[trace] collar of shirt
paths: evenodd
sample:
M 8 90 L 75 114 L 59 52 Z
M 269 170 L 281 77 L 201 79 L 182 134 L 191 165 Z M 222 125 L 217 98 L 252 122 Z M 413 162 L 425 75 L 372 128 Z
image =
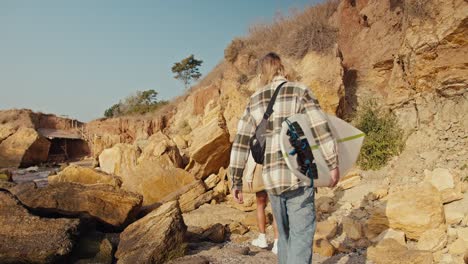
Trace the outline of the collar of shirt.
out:
M 288 81 L 287 80 L 284 76 L 279 75 L 281 76 L 275 76 L 272 81 L 272 82 L 276 84 L 278 82 Z

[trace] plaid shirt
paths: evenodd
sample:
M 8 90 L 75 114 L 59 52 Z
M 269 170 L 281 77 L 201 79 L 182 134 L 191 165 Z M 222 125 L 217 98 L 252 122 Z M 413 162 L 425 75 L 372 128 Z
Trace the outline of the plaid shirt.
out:
M 278 195 L 288 190 L 293 190 L 304 185 L 290 170 L 287 166 L 280 149 L 280 133 L 282 126 L 282 122 L 287 118 L 297 113 L 306 113 L 310 119 L 312 132 L 330 170 L 336 168 L 338 164 L 336 145 L 335 141 L 332 136 L 328 123 L 317 101 L 308 87 L 300 83 L 292 82 L 288 82 L 281 88 L 273 108 L 274 112 L 270 117 L 266 131 L 266 144 L 265 157 L 263 167 L 263 179 L 266 190 L 274 195 Z M 249 153 L 249 141 L 255 131 L 257 126 L 261 121 L 268 104 L 277 86 L 287 79 L 278 76 L 274 78 L 273 82 L 252 95 L 238 124 L 237 133 L 234 139 L 230 160 L 229 172 L 233 182 L 233 188 L 242 190 L 242 176 Z

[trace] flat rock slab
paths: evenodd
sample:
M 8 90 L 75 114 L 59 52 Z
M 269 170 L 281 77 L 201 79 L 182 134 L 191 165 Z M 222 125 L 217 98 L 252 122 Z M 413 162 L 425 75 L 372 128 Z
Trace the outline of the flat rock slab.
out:
M 103 223 L 116 227 L 120 227 L 126 224 L 135 217 L 141 207 L 142 199 L 140 195 L 115 188 L 107 184 L 87 185 L 88 186 L 74 183 L 59 183 L 42 188 L 38 188 L 32 183 L 20 184 L 9 190 L 16 195 L 21 202 L 28 207 L 42 214 L 52 213 L 56 213 L 69 216 L 89 216 Z
M 173 201 L 164 204 L 141 219 L 128 226 L 120 235 L 120 242 L 115 256 L 118 260 L 118 263 L 164 263 L 172 258 L 184 256 L 186 248 L 184 241 L 185 233 L 187 228 L 184 223 L 181 211 L 177 201 Z
M 53 219 L 43 218 L 32 215 L 11 194 L 5 191 L 0 191 L 0 263 L 51 263 L 61 260 L 71 252 L 74 243 L 73 239 L 77 234 L 78 227 L 80 222 L 79 219 Z
M 197 209 L 188 213 L 184 213 L 183 216 L 185 223 L 189 226 L 201 227 L 203 228 L 219 223 L 224 225 L 228 225 L 234 222 L 239 222 L 245 224 L 244 220 L 245 220 L 248 214 L 239 210 L 229 207 L 223 204 L 211 205 L 213 204 L 205 204 Z
M 122 180 L 120 177 L 107 174 L 97 171 L 93 169 L 79 166 L 75 165 L 70 165 L 56 175 L 49 176 L 48 179 L 49 184 L 54 184 L 64 182 L 72 182 L 81 184 L 85 185 L 96 184 L 107 184 L 111 185 L 115 187 L 120 187 L 122 184 Z

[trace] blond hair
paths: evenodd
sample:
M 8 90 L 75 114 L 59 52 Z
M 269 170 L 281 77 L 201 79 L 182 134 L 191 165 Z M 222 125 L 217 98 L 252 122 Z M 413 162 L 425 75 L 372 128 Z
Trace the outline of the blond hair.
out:
M 274 53 L 275 52 L 271 52 L 267 54 L 259 61 L 258 69 L 260 77 L 260 81 L 262 85 L 265 85 L 272 82 L 273 78 L 277 76 L 286 76 L 285 69 L 278 54 Z

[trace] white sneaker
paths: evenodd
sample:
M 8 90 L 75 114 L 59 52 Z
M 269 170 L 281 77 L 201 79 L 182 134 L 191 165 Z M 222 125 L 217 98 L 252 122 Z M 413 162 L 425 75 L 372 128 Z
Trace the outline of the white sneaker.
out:
M 278 240 L 276 239 L 275 238 L 273 246 L 271 251 L 276 255 L 278 254 Z
M 258 237 L 258 238 L 255 239 L 250 243 L 254 246 L 261 248 L 267 248 L 268 246 L 268 244 L 266 238 L 264 234 L 260 234 Z

